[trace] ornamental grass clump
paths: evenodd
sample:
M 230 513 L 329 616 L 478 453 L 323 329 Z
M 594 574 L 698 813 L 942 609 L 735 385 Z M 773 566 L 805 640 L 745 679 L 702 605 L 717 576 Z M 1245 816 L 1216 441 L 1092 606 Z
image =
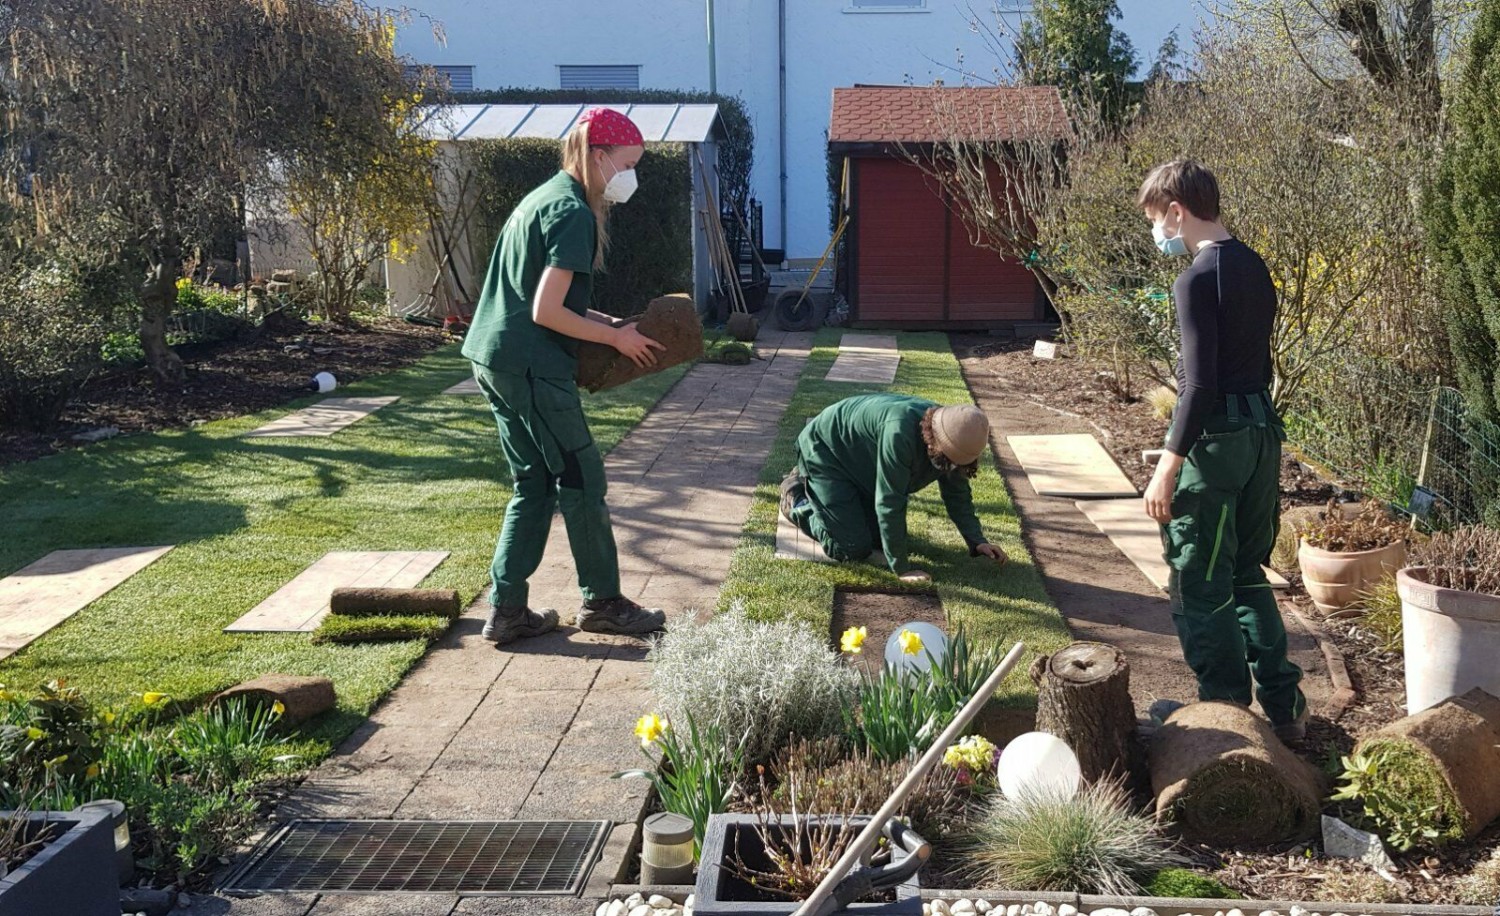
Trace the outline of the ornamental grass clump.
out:
M 1411 533 L 1407 526 L 1392 516 L 1384 506 L 1374 501 L 1364 504 L 1358 513 L 1352 516 L 1346 515 L 1341 505 L 1331 499 L 1324 511 L 1320 512 L 1315 520 L 1300 528 L 1300 536 L 1309 546 L 1333 552 L 1355 552 L 1379 549 L 1408 539 Z
M 1143 883 L 1163 869 L 1182 863 L 1151 819 L 1131 811 L 1125 791 L 1115 783 L 1098 783 L 1070 797 L 1056 792 L 1035 792 L 1015 798 L 996 796 L 985 813 L 975 821 L 967 842 L 976 886 L 1026 891 L 1056 891 L 1092 894 L 1139 895 Z
M 808 627 L 794 621 L 754 621 L 738 605 L 700 626 L 685 617 L 673 623 L 663 637 L 654 644 L 647 658 L 652 662 L 650 686 L 669 717 L 680 719 L 690 716 L 700 729 L 713 727 L 742 740 L 744 759 L 750 764 L 767 762 L 794 737 L 816 739 L 840 733 L 845 708 L 854 704 L 860 677 Z
M 1426 581 L 1433 586 L 1500 596 L 1500 531 L 1483 526 L 1467 526 L 1444 532 L 1438 532 L 1414 551 L 1408 566 L 1426 568 Z

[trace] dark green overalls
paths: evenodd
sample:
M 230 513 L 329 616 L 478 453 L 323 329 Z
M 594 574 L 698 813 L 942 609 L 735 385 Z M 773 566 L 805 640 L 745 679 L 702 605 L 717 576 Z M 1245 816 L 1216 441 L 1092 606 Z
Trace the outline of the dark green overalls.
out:
M 1173 520 L 1162 528 L 1165 556 L 1170 568 L 1169 591 L 1174 621 L 1187 661 L 1197 676 L 1200 700 L 1227 700 L 1250 706 L 1253 680 L 1261 707 L 1275 725 L 1290 723 L 1303 712 L 1306 702 L 1298 686 L 1303 672 L 1287 658 L 1287 636 L 1278 606 L 1262 567 L 1273 549 L 1279 522 L 1279 479 L 1284 429 L 1267 392 L 1250 395 L 1226 395 L 1223 404 L 1205 420 L 1204 432 L 1193 444 L 1181 470 L 1173 496 Z
M 906 514 L 909 496 L 937 481 L 946 510 L 973 553 L 986 540 L 974 509 L 969 482 L 957 471 L 941 474 L 933 464 L 920 430 L 925 411 L 940 405 L 918 398 L 890 393 L 855 396 L 832 404 L 805 425 L 797 440 L 797 466 L 805 482 L 807 500 L 791 511 L 792 523 L 820 544 L 828 557 L 841 562 L 860 560 L 883 548 L 891 571 L 898 574 L 909 571 Z
M 524 198 L 509 218 L 496 245 L 462 354 L 473 362 L 474 375 L 496 418 L 501 445 L 511 469 L 513 488 L 492 563 L 492 603 L 497 607 L 526 607 L 529 579 L 541 562 L 555 510 L 561 507 L 584 600 L 607 599 L 620 595 L 618 558 L 605 498 L 607 487 L 602 457 L 587 427 L 576 382 L 577 341 L 535 324 L 531 304 L 545 267 L 554 266 L 575 272 L 564 304 L 578 315 L 586 314 L 591 300 L 591 278 L 595 254 L 596 222 L 579 183 L 562 172 Z

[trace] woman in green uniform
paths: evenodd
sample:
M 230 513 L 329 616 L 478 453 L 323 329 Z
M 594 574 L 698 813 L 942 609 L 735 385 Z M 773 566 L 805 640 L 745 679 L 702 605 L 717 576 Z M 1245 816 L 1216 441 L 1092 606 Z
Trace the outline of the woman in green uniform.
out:
M 586 112 L 564 140 L 562 171 L 524 198 L 506 222 L 493 253 L 480 299 L 462 350 L 496 418 L 501 445 L 511 469 L 513 488 L 492 563 L 492 611 L 482 635 L 497 644 L 550 632 L 559 624 L 556 610 L 529 608 L 527 580 L 540 565 L 555 509 L 561 508 L 584 602 L 575 623 L 588 632 L 641 635 L 662 629 L 665 614 L 644 608 L 621 594 L 618 560 L 607 504 L 603 461 L 586 424 L 575 379 L 578 340 L 608 344 L 641 366 L 654 365 L 661 344 L 590 309 L 593 272 L 601 268 L 607 244 L 606 220 L 610 206 L 627 201 L 636 189 L 635 167 L 643 153 L 643 134 L 624 114 L 600 107 Z

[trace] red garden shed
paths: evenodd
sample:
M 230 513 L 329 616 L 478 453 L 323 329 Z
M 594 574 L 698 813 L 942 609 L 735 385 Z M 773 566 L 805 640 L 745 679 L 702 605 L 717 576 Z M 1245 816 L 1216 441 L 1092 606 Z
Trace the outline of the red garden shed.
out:
M 1034 138 L 1062 140 L 1069 132 L 1067 115 L 1055 87 L 873 87 L 835 88 L 829 137 L 830 155 L 846 159 L 849 171 L 849 237 L 841 284 L 851 307 L 852 325 L 903 328 L 992 328 L 1047 319 L 1047 304 L 1032 274 L 1019 263 L 971 243 L 968 230 L 937 183 L 908 157 L 927 153 L 939 141 L 936 114 L 940 105 L 946 120 L 1009 136 L 975 137 L 993 142 L 1020 138 L 1022 130 Z

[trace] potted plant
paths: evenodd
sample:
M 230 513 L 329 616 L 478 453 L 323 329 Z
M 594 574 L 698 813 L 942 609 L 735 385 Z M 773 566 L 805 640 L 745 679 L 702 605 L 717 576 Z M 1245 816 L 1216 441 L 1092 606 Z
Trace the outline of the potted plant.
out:
M 1326 616 L 1342 615 L 1357 601 L 1358 597 L 1386 576 L 1395 574 L 1405 563 L 1409 530 L 1380 504 L 1371 501 L 1351 517 L 1331 499 L 1327 508 L 1299 531 L 1298 561 L 1305 587 L 1319 610 Z
M 0 916 L 117 916 L 121 913 L 112 815 L 104 808 L 81 808 L 65 813 L 34 811 L 0 811 L 0 906 Z
M 1401 600 L 1408 714 L 1414 714 L 1476 687 L 1500 697 L 1500 593 L 1500 531 L 1478 525 L 1436 534 L 1414 552 L 1412 565 L 1396 574 L 1397 588 Z

